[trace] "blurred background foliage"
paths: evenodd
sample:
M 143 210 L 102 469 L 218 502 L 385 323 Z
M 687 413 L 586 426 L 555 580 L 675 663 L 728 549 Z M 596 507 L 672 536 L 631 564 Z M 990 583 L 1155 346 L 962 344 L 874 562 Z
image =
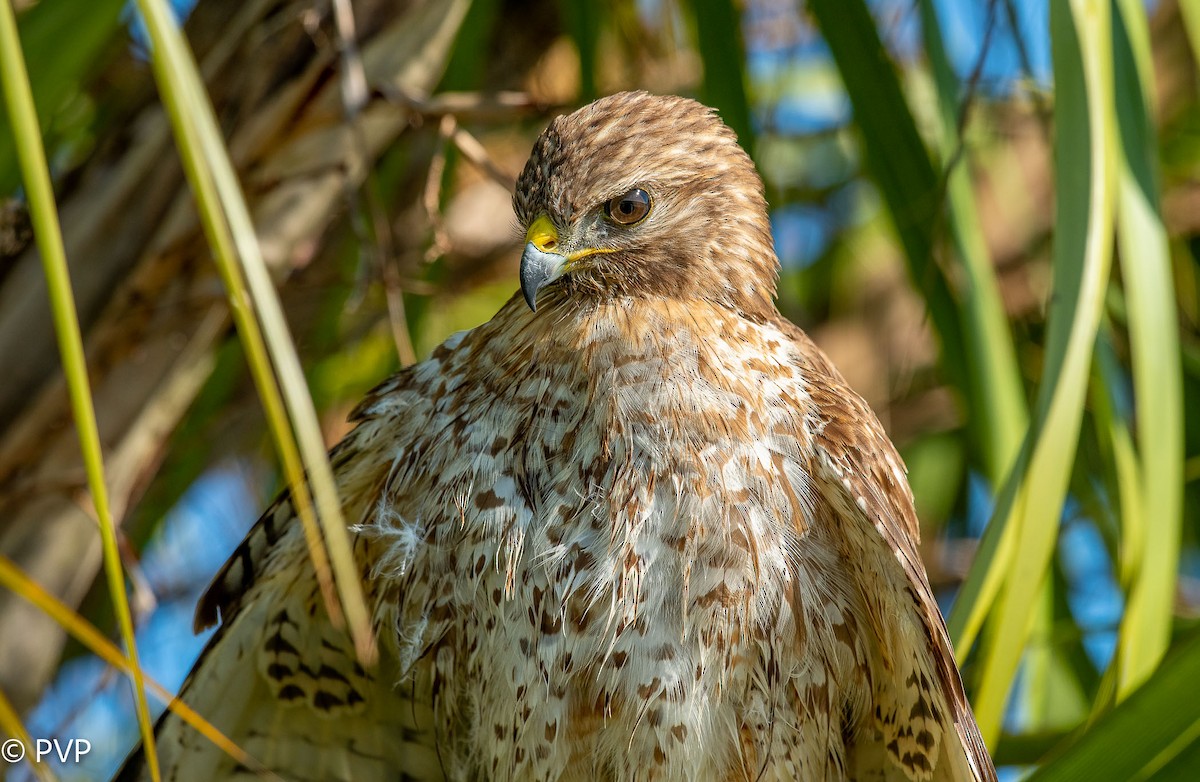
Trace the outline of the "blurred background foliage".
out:
M 1196 778 L 1200 773 L 1200 546 L 1200 99 L 1200 3 L 1195 0 L 741 0 L 355 0 L 351 26 L 336 17 L 342 0 L 176 1 L 306 375 L 327 444 L 346 432 L 345 415 L 368 388 L 458 330 L 483 322 L 515 291 L 519 240 L 509 205 L 512 184 L 538 131 L 556 114 L 621 88 L 690 95 L 716 107 L 757 162 L 765 181 L 781 264 L 779 309 L 811 333 L 882 419 L 906 459 L 923 526 L 926 567 L 943 604 L 981 727 L 1005 775 L 1054 779 Z M 106 0 L 12 0 L 62 223 L 143 665 L 152 678 L 176 688 L 204 642 L 190 633 L 194 599 L 282 480 L 229 306 L 149 67 L 156 52 L 135 6 Z M 67 402 L 13 134 L 0 115 L 0 532 L 0 553 L 90 622 L 117 637 L 94 518 Z M 14 591 L 0 591 L 0 691 L 33 736 L 88 737 L 95 749 L 83 765 L 52 768 L 61 779 L 103 779 L 137 738 L 133 701 L 122 678 Z M 11 778 L 31 778 L 29 766 L 10 766 Z

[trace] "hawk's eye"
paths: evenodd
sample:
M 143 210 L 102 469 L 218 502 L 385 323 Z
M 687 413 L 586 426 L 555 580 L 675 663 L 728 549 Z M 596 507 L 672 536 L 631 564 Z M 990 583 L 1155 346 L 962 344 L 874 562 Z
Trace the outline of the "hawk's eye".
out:
M 642 220 L 648 215 L 651 209 L 651 200 L 649 195 L 645 190 L 634 188 L 622 195 L 609 200 L 605 205 L 604 210 L 609 219 L 618 224 L 626 226 L 632 225 Z

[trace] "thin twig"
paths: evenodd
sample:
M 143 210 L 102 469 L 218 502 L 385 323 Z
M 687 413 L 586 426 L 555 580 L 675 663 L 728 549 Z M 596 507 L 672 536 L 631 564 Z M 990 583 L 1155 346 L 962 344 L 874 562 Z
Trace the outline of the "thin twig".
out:
M 366 211 L 370 216 L 374 235 L 377 243 L 376 263 L 384 291 L 393 341 L 401 366 L 408 366 L 416 362 L 415 348 L 408 325 L 403 296 L 405 288 L 396 260 L 395 245 L 392 227 L 378 191 L 376 175 L 372 172 L 364 183 L 363 195 Z
M 1022 74 L 1030 84 L 1036 84 L 1032 63 L 1025 40 L 1021 34 L 1019 26 L 1020 22 L 1018 13 L 1013 0 L 1003 0 L 1005 11 L 1013 42 L 1016 48 Z M 1042 127 L 1048 138 L 1051 122 L 1051 108 L 1042 91 L 1035 86 L 1029 93 Z
M 949 180 L 952 172 L 965 156 L 966 150 L 965 134 L 970 112 L 975 99 L 985 63 L 989 52 L 996 23 L 997 0 L 989 0 L 987 20 L 981 47 L 967 81 L 957 117 L 953 150 L 941 170 L 938 183 L 936 203 L 943 207 L 948 197 Z M 935 243 L 945 228 L 946 218 L 944 209 L 939 208 L 935 213 L 930 237 Z M 954 277 L 944 260 L 936 250 L 935 244 L 934 265 L 941 267 L 947 280 L 952 281 Z
M 419 98 L 389 85 L 379 85 L 378 90 L 387 100 L 406 109 L 421 118 L 437 117 L 441 119 L 440 127 L 443 134 L 450 128 L 448 136 L 465 158 L 498 183 L 510 191 L 515 187 L 516 177 L 494 162 L 481 142 L 460 124 L 462 120 L 502 109 L 507 111 L 528 113 L 535 110 L 540 111 L 546 108 L 532 102 L 527 94 L 507 92 L 497 93 L 444 93 L 428 98 Z M 446 124 L 447 117 L 452 121 L 451 125 Z
M 333 0 L 332 6 L 337 36 L 340 62 L 341 93 L 344 115 L 356 119 L 368 100 L 365 70 L 357 42 L 357 36 L 353 13 L 349 0 Z
M 429 166 L 422 198 L 422 205 L 433 234 L 433 240 L 425 255 L 425 262 L 430 263 L 450 250 L 450 244 L 441 215 L 442 185 L 445 173 L 446 159 L 446 146 L 450 141 L 457 124 L 452 115 L 445 115 L 440 119 L 437 144 Z
M 351 211 L 359 218 L 352 221 L 360 249 L 373 248 L 375 265 L 379 270 L 384 289 L 393 340 L 401 366 L 408 366 L 416 361 L 415 351 L 408 326 L 398 274 L 395 268 L 395 245 L 386 211 L 377 193 L 373 171 L 365 171 L 361 202 L 356 197 L 349 177 L 346 181 L 346 195 Z M 359 118 L 369 99 L 365 70 L 358 46 L 353 10 L 348 0 L 333 0 L 334 21 L 337 34 L 341 77 L 340 81 L 345 129 L 349 135 L 348 158 L 352 169 L 361 170 L 366 168 L 366 140 Z M 371 227 L 370 231 L 365 230 L 367 221 Z
M 944 196 L 946 182 L 950 173 L 965 154 L 965 134 L 970 112 L 974 104 L 983 70 L 990 48 L 997 21 L 996 16 L 997 0 L 989 0 L 987 20 L 980 51 L 967 82 L 959 109 L 956 130 L 956 147 L 944 166 L 942 191 Z
M 516 183 L 516 177 L 496 164 L 481 142 L 474 136 L 458 124 L 454 129 L 451 139 L 464 157 L 486 174 L 494 181 L 510 192 L 514 190 Z
M 390 84 L 381 84 L 376 87 L 376 92 L 389 102 L 402 107 L 421 117 L 435 119 L 450 113 L 461 121 L 494 122 L 507 122 L 526 116 L 535 116 L 566 107 L 560 105 L 540 103 L 528 93 L 519 91 L 479 92 L 444 92 L 425 98 L 414 96 Z

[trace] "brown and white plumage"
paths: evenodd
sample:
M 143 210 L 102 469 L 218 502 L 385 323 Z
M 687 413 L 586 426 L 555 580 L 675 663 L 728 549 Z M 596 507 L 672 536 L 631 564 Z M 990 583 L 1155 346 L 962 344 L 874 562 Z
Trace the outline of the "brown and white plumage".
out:
M 224 621 L 181 696 L 275 772 L 288 779 L 694 780 L 990 780 L 996 777 L 964 696 L 946 633 L 917 553 L 918 527 L 902 463 L 874 416 L 814 345 L 773 307 L 776 267 L 761 181 L 733 135 L 709 110 L 690 100 L 624 92 L 555 120 L 539 139 L 518 184 L 513 206 L 529 237 L 521 273 L 527 301 L 516 295 L 487 323 L 451 338 L 426 361 L 408 368 L 377 388 L 355 413 L 357 427 L 334 452 L 335 471 L 384 650 L 378 670 L 359 669 L 347 641 L 326 619 L 301 534 L 286 498 L 264 516 L 200 603 L 198 623 Z M 170 780 L 236 778 L 231 762 L 172 716 L 159 726 L 160 751 Z

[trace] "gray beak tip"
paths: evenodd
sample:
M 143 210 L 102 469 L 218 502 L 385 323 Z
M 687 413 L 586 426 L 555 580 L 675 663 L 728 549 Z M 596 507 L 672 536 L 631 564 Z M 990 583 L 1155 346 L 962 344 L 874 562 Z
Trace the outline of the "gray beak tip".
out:
M 561 255 L 542 251 L 529 242 L 525 247 L 521 260 L 520 275 L 521 291 L 526 302 L 532 311 L 537 312 L 536 298 L 540 290 L 561 276 L 562 266 L 566 259 Z

